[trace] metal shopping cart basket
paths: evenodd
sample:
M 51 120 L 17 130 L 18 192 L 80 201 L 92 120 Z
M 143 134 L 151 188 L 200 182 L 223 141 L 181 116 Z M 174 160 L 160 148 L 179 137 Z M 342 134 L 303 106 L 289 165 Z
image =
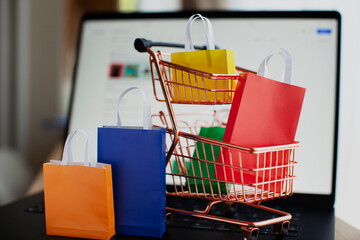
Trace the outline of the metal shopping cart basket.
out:
M 156 43 L 138 38 L 135 42 L 135 48 L 141 52 L 148 52 L 150 56 L 151 71 L 154 89 L 155 98 L 166 103 L 168 114 L 162 112 L 154 117 L 160 120 L 160 125 L 165 126 L 170 140 L 167 144 L 167 163 L 166 176 L 172 183 L 171 189 L 167 189 L 167 195 L 190 198 L 209 199 L 209 203 L 205 209 L 191 211 L 167 207 L 168 213 L 175 213 L 237 225 L 241 228 L 244 239 L 258 239 L 259 227 L 270 225 L 274 225 L 274 232 L 280 237 L 288 230 L 291 214 L 260 205 L 262 201 L 291 196 L 293 192 L 294 168 L 296 163 L 294 159 L 295 149 L 299 147 L 298 143 L 279 146 L 256 148 L 249 148 L 227 143 L 221 141 L 199 136 L 198 129 L 202 125 L 202 121 L 192 124 L 185 121 L 179 120 L 173 109 L 173 104 L 231 104 L 239 74 L 246 74 L 246 69 L 237 68 L 237 75 L 220 75 L 202 72 L 180 66 L 164 60 L 163 54 L 159 51 L 155 53 L 150 47 L 155 46 L 183 46 L 164 43 Z M 272 213 L 277 216 L 271 218 L 254 222 L 243 221 L 210 214 L 211 207 L 219 203 L 240 203 Z M 212 122 L 204 126 L 217 126 L 226 124 L 214 113 Z M 213 81 L 212 88 L 207 88 L 205 81 Z M 250 157 L 253 162 L 251 168 L 246 163 Z M 226 158 L 230 159 L 230 164 L 222 160 Z M 161 92 L 158 92 L 160 86 Z

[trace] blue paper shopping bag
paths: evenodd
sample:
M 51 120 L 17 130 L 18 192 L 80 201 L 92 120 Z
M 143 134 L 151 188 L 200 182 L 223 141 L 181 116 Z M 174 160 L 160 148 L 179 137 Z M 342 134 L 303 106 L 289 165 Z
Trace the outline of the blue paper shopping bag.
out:
M 161 238 L 166 229 L 166 194 L 165 172 L 166 160 L 165 137 L 165 129 L 151 126 L 150 105 L 145 93 L 141 89 L 133 87 L 128 89 L 120 95 L 118 102 L 118 107 L 124 95 L 130 91 L 135 89 L 140 91 L 143 95 L 144 103 L 144 127 L 124 127 L 121 125 L 119 111 L 117 114 L 118 126 L 112 127 L 103 127 L 98 129 L 98 156 L 99 162 L 107 163 L 112 165 L 116 233 L 120 234 L 153 237 Z

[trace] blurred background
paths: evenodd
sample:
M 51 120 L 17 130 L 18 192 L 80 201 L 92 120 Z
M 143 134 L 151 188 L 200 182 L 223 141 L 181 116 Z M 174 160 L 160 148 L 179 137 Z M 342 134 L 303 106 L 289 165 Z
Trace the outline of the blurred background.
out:
M 337 179 L 336 215 L 360 229 L 360 221 L 353 212 L 360 212 L 357 202 L 360 197 L 360 192 L 355 189 L 360 183 L 360 175 L 357 171 L 360 166 L 360 160 L 357 153 L 360 131 L 358 124 L 360 116 L 360 101 L 359 68 L 360 62 L 358 56 L 359 50 L 360 30 L 357 26 L 360 22 L 360 2 L 347 0 L 211 0 L 50 0 L 0 0 L 0 206 L 29 194 L 29 189 L 41 168 L 43 162 L 47 160 L 56 146 L 62 143 L 70 93 L 71 79 L 75 57 L 78 28 L 81 17 L 87 11 L 157 12 L 162 11 L 197 10 L 335 10 L 340 12 L 342 16 L 341 75 L 341 99 L 339 153 Z

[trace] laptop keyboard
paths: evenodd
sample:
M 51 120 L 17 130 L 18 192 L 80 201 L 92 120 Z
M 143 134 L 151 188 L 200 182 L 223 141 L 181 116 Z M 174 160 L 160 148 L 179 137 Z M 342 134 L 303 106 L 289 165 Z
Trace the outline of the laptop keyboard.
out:
M 226 217 L 245 221 L 254 222 L 276 217 L 277 215 L 246 206 L 246 205 L 236 203 L 231 205 L 227 205 L 223 203 L 213 205 L 209 213 L 211 215 Z M 241 233 L 241 228 L 238 226 L 205 219 L 177 214 L 173 214 L 171 221 L 168 221 L 168 227 L 175 227 L 213 231 L 237 232 Z M 192 199 L 167 196 L 167 206 L 173 208 L 191 211 L 195 209 L 205 209 L 205 208 L 209 201 L 200 199 Z M 286 234 L 287 237 L 297 237 L 301 229 L 302 215 L 302 210 L 293 207 L 281 206 L 275 206 L 276 209 L 287 212 L 292 214 L 289 230 Z M 45 210 L 43 201 L 24 210 L 27 212 L 36 213 L 40 213 L 44 214 Z M 274 236 L 273 226 L 259 227 L 259 235 Z
M 29 207 L 25 209 L 26 212 L 35 213 L 40 213 L 45 214 L 44 202 L 39 202 L 41 203 L 37 203 L 36 205 Z
M 250 222 L 254 222 L 276 217 L 279 216 L 275 214 L 266 212 L 241 204 L 235 203 L 227 206 L 225 203 L 220 203 L 214 205 L 208 214 L 212 215 L 236 219 Z M 177 227 L 198 229 L 214 231 L 225 231 L 232 232 L 230 231 L 241 232 L 241 228 L 235 225 L 194 217 L 177 214 L 173 214 L 172 220 L 168 222 L 168 227 Z M 169 196 L 167 196 L 167 206 L 174 208 L 192 211 L 195 209 L 204 209 L 208 202 L 209 201 L 198 199 L 187 199 Z M 287 212 L 292 213 L 292 219 L 290 222 L 289 230 L 286 234 L 287 237 L 297 237 L 301 229 L 302 215 L 302 210 L 284 206 L 275 206 L 276 209 Z M 259 227 L 259 235 L 275 236 L 273 228 L 271 224 L 270 226 Z

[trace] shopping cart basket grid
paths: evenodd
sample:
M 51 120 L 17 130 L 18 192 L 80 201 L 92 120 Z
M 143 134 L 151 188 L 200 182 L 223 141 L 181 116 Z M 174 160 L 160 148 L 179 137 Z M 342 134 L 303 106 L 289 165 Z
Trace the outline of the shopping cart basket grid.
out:
M 197 209 L 190 211 L 167 207 L 168 212 L 177 213 L 236 225 L 242 229 L 244 239 L 257 239 L 259 232 L 259 227 L 274 224 L 274 231 L 279 237 L 288 229 L 291 214 L 266 207 L 260 204 L 263 201 L 284 197 L 291 196 L 293 191 L 295 149 L 299 147 L 298 143 L 276 146 L 252 148 L 240 146 L 204 137 L 197 136 L 199 127 L 222 126 L 227 125 L 214 113 L 211 125 L 205 121 L 197 120 L 194 125 L 178 118 L 171 104 L 219 105 L 232 103 L 238 80 L 251 71 L 237 67 L 236 74 L 231 75 L 207 73 L 178 65 L 165 61 L 163 53 L 159 51 L 155 53 L 151 48 L 151 41 L 147 41 L 142 50 L 148 52 L 150 56 L 150 65 L 154 94 L 157 101 L 164 102 L 168 112 L 168 116 L 162 112 L 157 116 L 162 124 L 167 130 L 167 166 L 166 175 L 172 180 L 172 189 L 167 189 L 167 194 L 181 197 L 196 198 L 201 198 L 210 200 L 209 204 L 203 209 Z M 232 204 L 243 204 L 278 215 L 277 217 L 255 222 L 242 221 L 209 214 L 212 207 L 227 201 Z M 255 165 L 244 164 L 245 156 L 254 156 Z M 157 88 L 161 89 L 162 97 L 158 94 Z M 166 42 L 166 46 L 172 45 Z M 219 149 L 218 155 L 215 149 Z M 249 175 L 253 180 L 249 181 Z M 223 161 L 228 158 L 228 162 Z M 222 178 L 219 170 L 223 174 Z

